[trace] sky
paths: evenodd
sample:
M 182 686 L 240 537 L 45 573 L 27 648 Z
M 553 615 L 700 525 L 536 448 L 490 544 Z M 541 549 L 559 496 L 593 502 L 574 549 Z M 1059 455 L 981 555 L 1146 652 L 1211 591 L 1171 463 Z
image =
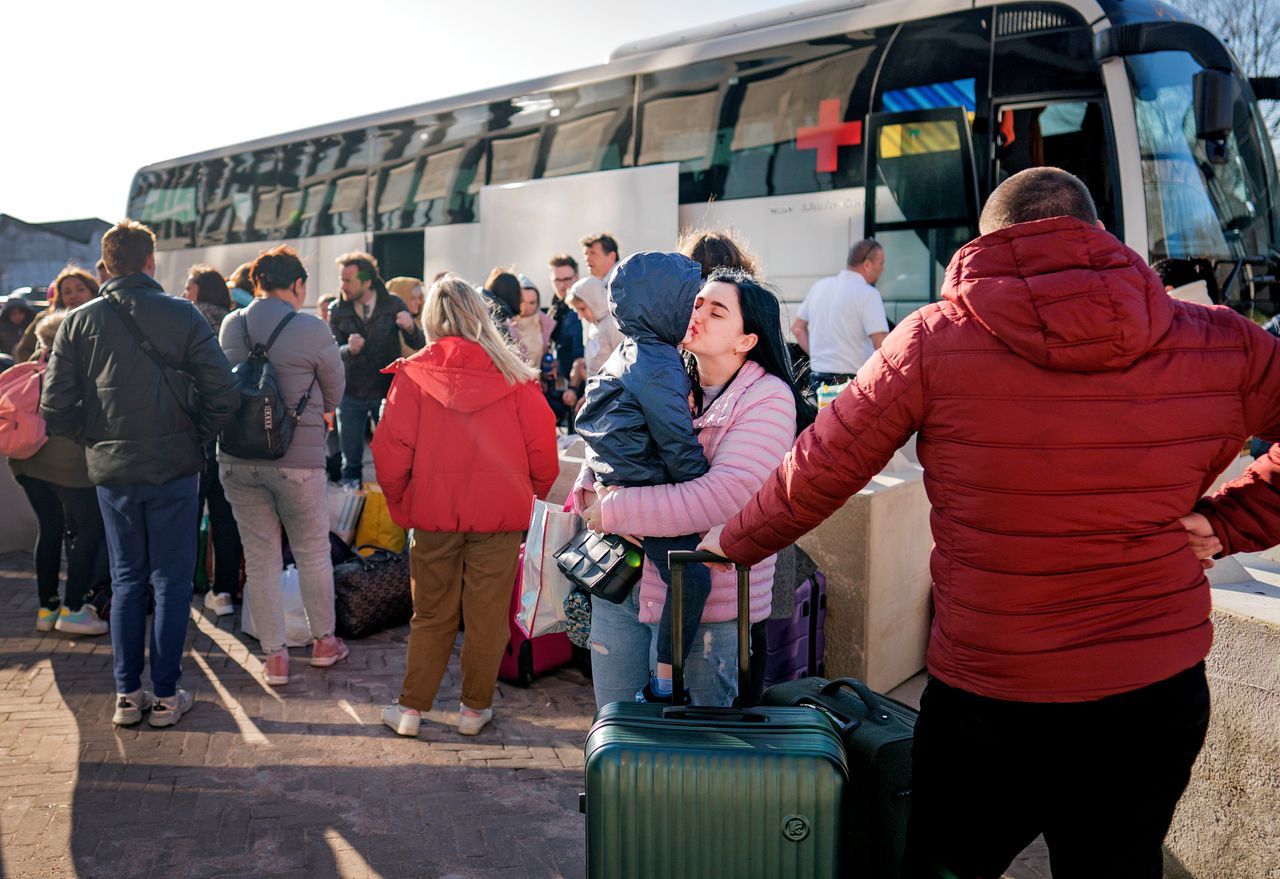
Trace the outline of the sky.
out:
M 610 3 L 563 0 L 360 0 L 356 2 L 273 0 L 225 0 L 197 3 L 186 0 L 38 0 L 5 5 L 6 46 L 0 54 L 0 119 L 0 212 L 35 222 L 97 216 L 114 222 L 123 215 L 133 172 L 150 163 L 293 130 L 601 63 L 619 44 L 790 4 L 776 0 L 622 0 Z

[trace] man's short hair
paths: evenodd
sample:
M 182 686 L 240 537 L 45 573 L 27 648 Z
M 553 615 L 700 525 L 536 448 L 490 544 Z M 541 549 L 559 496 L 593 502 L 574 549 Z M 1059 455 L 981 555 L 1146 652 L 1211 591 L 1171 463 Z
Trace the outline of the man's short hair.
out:
M 353 265 L 357 267 L 358 278 L 363 281 L 373 281 L 380 280 L 379 269 L 377 261 L 372 255 L 364 252 L 351 252 L 342 255 L 335 260 L 340 269 Z
M 154 254 L 156 239 L 154 232 L 146 226 L 130 219 L 126 218 L 107 231 L 102 238 L 102 255 L 106 268 L 112 277 L 121 277 L 142 271 L 150 257 Z
M 848 251 L 847 266 L 851 268 L 860 266 L 873 256 L 877 250 L 883 250 L 883 246 L 873 239 L 869 238 L 858 241 Z
M 1062 169 L 1051 167 L 1038 167 L 1022 171 L 1009 177 L 992 192 L 982 211 L 979 223 L 980 234 L 984 235 L 1021 223 L 1061 216 L 1069 216 L 1093 225 L 1097 223 L 1097 211 L 1089 190 L 1079 178 Z
M 578 271 L 578 263 L 573 257 L 566 253 L 560 253 L 552 257 L 549 262 L 549 266 L 553 268 L 564 267 L 570 267 L 576 275 Z
M 609 232 L 601 232 L 585 236 L 579 242 L 584 249 L 588 249 L 598 243 L 605 254 L 613 253 L 616 257 L 619 252 L 618 244 Z

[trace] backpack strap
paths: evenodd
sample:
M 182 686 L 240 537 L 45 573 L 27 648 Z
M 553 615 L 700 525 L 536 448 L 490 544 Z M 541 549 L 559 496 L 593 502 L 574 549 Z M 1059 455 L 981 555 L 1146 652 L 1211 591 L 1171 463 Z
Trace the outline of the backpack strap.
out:
M 264 357 L 269 351 L 286 325 L 297 315 L 296 311 L 291 310 L 277 325 L 269 336 L 265 346 L 261 346 L 261 353 Z M 255 347 L 251 340 L 248 329 L 248 317 L 246 311 L 241 320 L 246 348 L 253 354 Z
M 122 301 L 109 293 L 102 296 L 133 337 L 138 346 L 159 368 L 165 383 L 169 388 L 182 412 L 194 425 L 198 419 L 188 406 L 185 390 L 176 382 L 180 382 L 176 369 L 168 363 L 152 342 L 142 331 Z

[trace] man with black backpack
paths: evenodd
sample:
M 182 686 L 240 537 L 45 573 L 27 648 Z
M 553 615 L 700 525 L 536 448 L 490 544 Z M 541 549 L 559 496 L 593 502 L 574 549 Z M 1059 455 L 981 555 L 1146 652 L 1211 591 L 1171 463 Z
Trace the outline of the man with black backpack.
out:
M 240 399 L 228 363 L 207 321 L 188 300 L 167 296 L 155 279 L 155 236 L 148 227 L 126 219 L 110 229 L 102 239 L 103 258 L 111 277 L 97 298 L 69 313 L 57 333 L 45 377 L 40 409 L 50 434 L 70 437 L 85 445 L 90 480 L 95 484 L 104 521 L 113 585 L 111 628 L 117 697 L 113 722 L 124 725 L 137 723 L 149 709 L 151 726 L 172 726 L 194 705 L 192 695 L 178 688 L 196 560 L 196 544 L 186 524 L 196 522 L 199 474 L 204 468 L 204 445 L 235 412 Z M 150 661 L 154 696 L 142 688 L 149 583 L 154 586 L 155 606 Z

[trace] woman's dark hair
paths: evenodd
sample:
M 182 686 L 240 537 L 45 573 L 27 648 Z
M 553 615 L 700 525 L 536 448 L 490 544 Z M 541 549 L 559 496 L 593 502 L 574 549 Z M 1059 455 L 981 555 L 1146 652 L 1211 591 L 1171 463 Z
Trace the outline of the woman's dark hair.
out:
M 494 269 L 490 274 L 484 287 L 493 298 L 510 312 L 504 316 L 510 317 L 520 314 L 521 286 L 517 277 L 512 273 L 499 269 Z
M 308 276 L 301 260 L 295 250 L 286 245 L 280 245 L 274 248 L 261 252 L 251 265 L 249 274 L 256 296 L 265 296 L 272 291 L 291 288 L 299 280 L 306 280 Z
M 230 311 L 233 307 L 226 280 L 217 270 L 207 265 L 196 265 L 191 268 L 189 276 L 196 283 L 197 291 L 195 301 L 216 306 L 225 310 Z
M 816 420 L 816 410 L 798 386 L 788 348 L 782 333 L 781 307 L 776 293 L 749 274 L 739 269 L 718 268 L 711 273 L 705 283 L 720 281 L 733 285 L 738 291 L 740 308 L 743 316 L 743 333 L 757 335 L 758 342 L 747 354 L 747 359 L 755 361 L 768 373 L 782 379 L 791 389 L 796 408 L 797 433 L 802 431 Z M 701 408 L 701 388 L 697 380 L 696 363 L 691 357 L 687 357 L 696 404 Z

